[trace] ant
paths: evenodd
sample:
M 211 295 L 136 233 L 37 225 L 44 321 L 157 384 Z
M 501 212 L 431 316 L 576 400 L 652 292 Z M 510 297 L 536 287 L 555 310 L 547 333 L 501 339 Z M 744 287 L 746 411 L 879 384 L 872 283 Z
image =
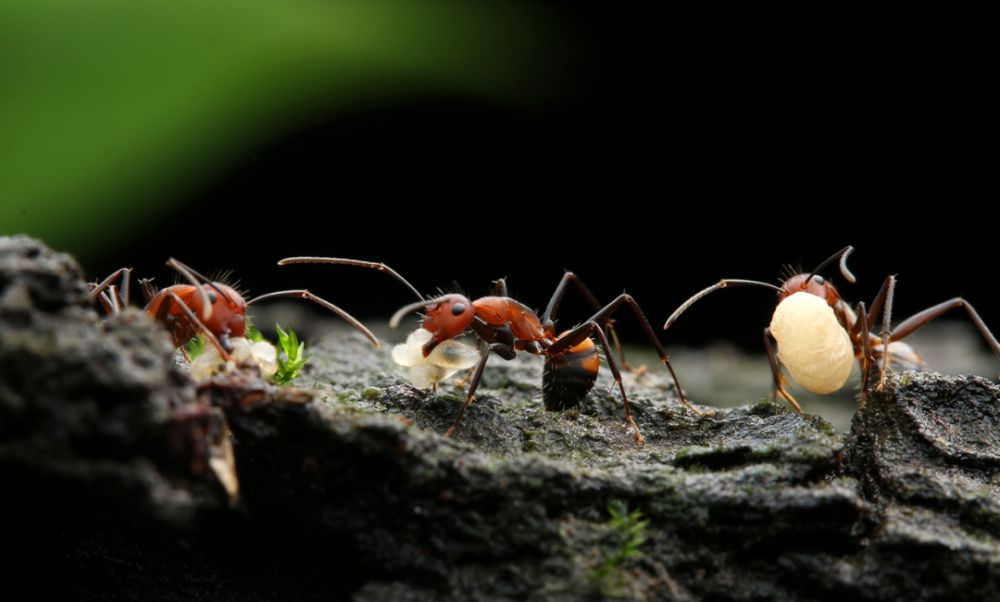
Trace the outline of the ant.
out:
M 890 330 L 890 319 L 896 278 L 891 274 L 883 284 L 871 306 L 873 310 L 869 315 L 863 302 L 859 302 L 855 312 L 841 299 L 835 288 L 817 273 L 838 258 L 841 272 L 850 283 L 857 281 L 846 265 L 847 257 L 855 250 L 848 246 L 827 259 L 809 274 L 802 273 L 791 276 L 779 287 L 763 282 L 743 280 L 724 280 L 699 292 L 680 306 L 667 321 L 663 329 L 668 329 L 684 311 L 707 294 L 719 289 L 738 286 L 760 286 L 776 290 L 778 304 L 769 327 L 764 329 L 764 340 L 774 380 L 774 393 L 784 398 L 801 414 L 802 408 L 782 386 L 788 382 L 780 372 L 779 361 L 803 388 L 818 394 L 829 394 L 840 390 L 846 382 L 854 359 L 858 359 L 862 370 L 861 408 L 863 409 L 871 371 L 878 367 L 880 374 L 877 389 L 882 390 L 887 367 L 922 370 L 922 361 L 914 349 L 899 341 L 952 308 L 963 306 L 994 352 L 1000 357 L 1000 344 L 970 304 L 961 297 L 950 299 L 917 313 Z M 872 331 L 879 311 L 883 314 L 882 331 L 876 336 Z
M 335 263 L 374 268 L 390 274 L 409 288 L 420 301 L 399 309 L 390 321 L 390 327 L 396 328 L 405 315 L 417 310 L 426 309 L 423 328 L 431 333 L 431 339 L 424 344 L 422 352 L 425 358 L 439 345 L 456 337 L 469 328 L 487 345 L 486 352 L 476 367 L 463 404 L 454 424 L 443 436 L 448 437 L 456 430 L 480 383 L 484 368 L 492 352 L 509 362 L 521 351 L 546 357 L 543 375 L 543 400 L 548 412 L 576 407 L 595 384 L 599 365 L 598 350 L 590 335 L 595 334 L 603 347 L 607 361 L 622 395 L 627 421 L 635 431 L 637 442 L 645 441 L 631 415 L 620 372 L 602 328 L 608 326 L 613 312 L 624 303 L 630 305 L 660 358 L 670 371 L 682 402 L 697 414 L 702 414 L 687 402 L 668 358 L 648 322 L 631 296 L 623 294 L 602 308 L 590 291 L 572 272 L 565 272 L 541 318 L 526 306 L 508 296 L 505 279 L 495 281 L 494 295 L 472 301 L 460 294 L 449 294 L 427 299 L 400 275 L 384 264 L 346 259 L 314 257 L 295 257 L 281 260 L 278 265 L 301 263 Z M 553 319 L 567 286 L 572 280 L 597 313 L 582 324 L 557 336 Z
M 300 297 L 309 299 L 338 314 L 363 333 L 376 347 L 380 347 L 378 340 L 364 325 L 341 309 L 306 290 L 287 290 L 265 294 L 248 301 L 232 287 L 219 282 L 214 282 L 172 257 L 167 263 L 191 284 L 172 285 L 157 292 L 148 279 L 140 281 L 147 304 L 143 310 L 170 331 L 175 348 L 184 346 L 198 331 L 218 349 L 221 356 L 228 361 L 235 361 L 230 354 L 234 348 L 230 338 L 246 338 L 246 308 L 259 301 L 277 297 Z M 92 298 L 98 298 L 109 314 L 116 314 L 129 304 L 129 267 L 117 271 L 99 284 L 90 284 Z M 112 285 L 119 276 L 123 279 L 119 290 Z

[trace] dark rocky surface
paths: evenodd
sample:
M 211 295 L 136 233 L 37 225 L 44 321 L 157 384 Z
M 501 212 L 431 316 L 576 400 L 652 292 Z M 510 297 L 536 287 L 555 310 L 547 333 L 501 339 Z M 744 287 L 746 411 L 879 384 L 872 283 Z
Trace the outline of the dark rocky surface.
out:
M 511 362 L 492 359 L 476 399 L 452 440 L 441 438 L 457 414 L 462 392 L 449 384 L 434 394 L 405 385 L 388 356 L 352 331 L 325 339 L 296 383 L 302 391 L 274 388 L 248 372 L 196 387 L 175 364 L 166 334 L 139 311 L 105 319 L 89 304 L 79 269 L 72 259 L 20 237 L 0 239 L 0 522 L 15 561 L 7 563 L 7 588 L 22 598 L 175 600 L 570 600 L 612 598 L 663 600 L 1000 600 L 1000 508 L 996 477 L 1000 458 L 998 388 L 981 378 L 909 373 L 889 377 L 885 391 L 872 394 L 847 435 L 836 434 L 821 417 L 791 414 L 769 401 L 699 416 L 681 407 L 663 369 L 626 380 L 634 415 L 647 443 L 636 444 L 606 370 L 580 409 L 545 413 L 537 391 L 541 360 L 524 355 Z M 229 430 L 240 489 L 234 504 L 220 480 L 226 474 Z

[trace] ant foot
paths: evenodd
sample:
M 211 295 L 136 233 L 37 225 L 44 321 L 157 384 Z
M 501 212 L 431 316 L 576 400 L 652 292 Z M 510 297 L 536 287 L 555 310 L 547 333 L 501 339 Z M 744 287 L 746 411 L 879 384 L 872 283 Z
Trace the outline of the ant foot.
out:
M 647 372 L 647 366 L 643 365 L 638 368 L 633 368 L 627 364 L 623 364 L 627 371 L 635 375 L 637 379 Z

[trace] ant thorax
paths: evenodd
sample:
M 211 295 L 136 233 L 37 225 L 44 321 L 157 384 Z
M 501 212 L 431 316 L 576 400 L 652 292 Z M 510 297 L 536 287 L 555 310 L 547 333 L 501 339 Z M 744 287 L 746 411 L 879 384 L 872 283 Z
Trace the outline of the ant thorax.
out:
M 839 322 L 832 307 L 822 298 L 806 292 L 799 292 L 789 296 L 780 303 L 774 313 L 769 329 L 778 343 L 778 358 L 784 364 L 795 381 L 808 390 L 818 394 L 829 394 L 841 389 L 849 376 L 854 357 L 854 349 L 849 335 Z
M 481 357 L 477 349 L 468 345 L 451 340 L 446 340 L 435 347 L 426 358 L 423 354 L 424 345 L 432 339 L 432 333 L 422 328 L 418 328 L 409 335 L 406 342 L 396 345 L 391 353 L 394 361 L 401 366 L 408 368 L 408 380 L 415 388 L 424 389 L 448 379 L 460 370 L 474 367 Z

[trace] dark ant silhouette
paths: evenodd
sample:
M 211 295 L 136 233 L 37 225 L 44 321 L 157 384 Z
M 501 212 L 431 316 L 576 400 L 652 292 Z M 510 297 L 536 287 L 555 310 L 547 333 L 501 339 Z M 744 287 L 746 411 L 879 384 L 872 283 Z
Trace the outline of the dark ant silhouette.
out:
M 847 380 L 853 360 L 858 359 L 862 371 L 861 408 L 864 403 L 872 370 L 879 368 L 878 391 L 883 388 L 886 368 L 891 365 L 894 369 L 922 369 L 922 361 L 914 349 L 899 341 L 952 308 L 963 306 L 994 352 L 1000 357 L 1000 345 L 971 305 L 962 298 L 957 297 L 923 310 L 890 329 L 891 312 L 896 279 L 894 275 L 888 277 L 877 294 L 869 315 L 863 302 L 858 302 L 855 312 L 841 299 L 835 288 L 817 273 L 838 258 L 842 275 L 852 284 L 856 280 L 846 266 L 846 260 L 854 249 L 848 246 L 827 259 L 808 275 L 803 273 L 791 276 L 780 287 L 757 281 L 726 279 L 701 291 L 682 304 L 667 320 L 664 329 L 669 328 L 685 310 L 704 296 L 718 289 L 740 286 L 760 286 L 776 290 L 778 304 L 769 327 L 764 329 L 764 340 L 774 380 L 774 393 L 784 398 L 800 413 L 802 408 L 782 386 L 788 382 L 780 372 L 779 360 L 802 387 L 817 394 L 829 394 L 841 389 Z M 883 316 L 882 329 L 878 336 L 871 332 L 880 311 Z
M 278 265 L 302 263 L 334 263 L 374 268 L 389 274 L 407 286 L 420 300 L 401 309 L 391 318 L 390 326 L 396 328 L 404 316 L 414 311 L 426 309 L 423 327 L 433 335 L 423 348 L 425 358 L 439 345 L 460 335 L 469 327 L 487 345 L 486 352 L 476 367 L 463 404 L 454 424 L 444 436 L 450 436 L 458 426 L 478 387 L 486 364 L 491 353 L 511 361 L 519 350 L 546 357 L 543 375 L 543 400 L 547 410 L 552 411 L 576 407 L 593 386 L 598 373 L 599 359 L 597 348 L 589 336 L 596 335 L 604 349 L 608 364 L 622 395 L 627 420 L 635 432 L 637 440 L 642 442 L 643 438 L 631 415 L 628 401 L 619 369 L 603 330 L 608 325 L 615 310 L 625 302 L 631 307 L 660 358 L 670 371 L 682 402 L 695 413 L 702 414 L 686 401 L 669 360 L 648 322 L 631 296 L 623 294 L 602 308 L 589 290 L 572 272 L 565 273 L 541 318 L 525 305 L 507 296 L 505 280 L 496 281 L 495 294 L 472 301 L 460 294 L 449 294 L 429 299 L 420 294 L 409 282 L 385 264 L 346 259 L 317 257 L 295 257 L 281 260 Z M 553 319 L 569 282 L 574 283 L 597 313 L 582 324 L 557 336 Z
M 338 314 L 363 333 L 376 347 L 380 347 L 378 340 L 364 325 L 341 309 L 306 290 L 287 290 L 265 294 L 248 301 L 232 287 L 219 282 L 214 282 L 172 257 L 167 263 L 191 284 L 178 284 L 156 291 L 149 280 L 140 280 L 146 303 L 144 311 L 166 327 L 172 336 L 175 347 L 181 348 L 199 332 L 218 349 L 224 359 L 232 361 L 233 346 L 229 338 L 246 338 L 246 307 L 263 300 L 278 297 L 300 297 L 309 299 Z M 117 314 L 128 305 L 130 268 L 122 268 L 99 284 L 90 284 L 92 298 L 98 299 L 109 314 Z M 120 288 L 116 289 L 112 283 L 122 277 Z

